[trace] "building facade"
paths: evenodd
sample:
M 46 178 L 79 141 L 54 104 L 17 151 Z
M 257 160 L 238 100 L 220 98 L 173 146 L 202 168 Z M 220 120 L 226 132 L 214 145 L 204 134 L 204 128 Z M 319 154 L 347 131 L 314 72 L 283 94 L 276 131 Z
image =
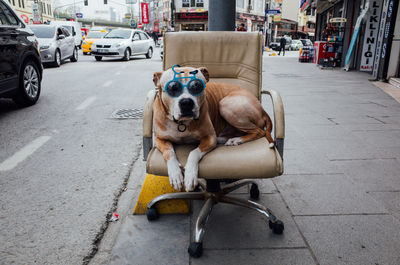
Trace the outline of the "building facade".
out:
M 298 31 L 299 37 L 314 40 L 315 36 L 316 11 L 317 1 L 318 0 L 301 0 L 300 4 L 298 22 Z
M 317 1 L 317 14 L 315 39 L 324 43 L 328 46 L 332 45 L 340 51 L 341 65 L 347 69 L 353 69 L 370 73 L 374 79 L 383 80 L 399 76 L 400 41 L 399 0 L 338 0 L 334 1 Z
M 38 20 L 41 23 L 45 23 L 48 21 L 54 20 L 53 13 L 52 4 L 51 0 L 40 0 L 35 1 L 21 0 L 8 0 L 9 2 L 20 17 L 25 23 L 34 24 L 33 10 L 36 6 L 39 14 Z M 39 23 L 39 22 L 35 22 L 35 23 Z

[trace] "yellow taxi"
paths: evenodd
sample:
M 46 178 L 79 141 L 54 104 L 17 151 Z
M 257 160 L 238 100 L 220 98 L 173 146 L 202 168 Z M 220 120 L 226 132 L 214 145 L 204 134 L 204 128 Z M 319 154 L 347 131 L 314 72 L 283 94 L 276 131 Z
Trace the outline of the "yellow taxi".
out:
M 106 30 L 102 30 L 100 31 L 90 31 L 86 37 L 82 44 L 82 50 L 84 55 L 86 55 L 91 52 L 91 46 L 94 40 L 99 39 L 101 39 L 104 35 L 108 33 Z

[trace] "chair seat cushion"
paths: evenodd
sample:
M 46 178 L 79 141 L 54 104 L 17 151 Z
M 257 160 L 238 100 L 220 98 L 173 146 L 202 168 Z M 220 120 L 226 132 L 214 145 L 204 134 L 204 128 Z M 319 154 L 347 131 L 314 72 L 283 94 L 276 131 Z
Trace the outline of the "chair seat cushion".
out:
M 264 138 L 263 138 L 236 146 L 219 146 L 204 156 L 199 164 L 199 177 L 207 179 L 231 179 L 264 178 L 269 178 L 281 175 L 283 172 L 283 165 L 282 160 L 276 148 L 269 148 L 269 142 Z M 147 173 L 163 176 L 168 176 L 168 172 L 166 163 L 161 153 L 157 148 L 153 148 L 150 152 L 147 161 Z M 178 159 L 182 166 L 186 165 L 187 158 L 191 150 L 195 149 L 198 146 L 192 145 L 175 145 L 175 151 Z

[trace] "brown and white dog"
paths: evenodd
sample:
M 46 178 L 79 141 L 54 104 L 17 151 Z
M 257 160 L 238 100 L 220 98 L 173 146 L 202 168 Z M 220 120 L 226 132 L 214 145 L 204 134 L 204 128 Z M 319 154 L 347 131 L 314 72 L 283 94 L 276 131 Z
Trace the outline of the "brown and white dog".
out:
M 170 183 L 174 189 L 181 190 L 184 186 L 186 191 L 192 191 L 198 184 L 198 164 L 204 155 L 216 147 L 217 143 L 224 143 L 229 146 L 237 145 L 264 137 L 269 141 L 271 147 L 273 147 L 273 140 L 271 136 L 272 125 L 271 120 L 255 96 L 248 91 L 235 85 L 222 83 L 209 83 L 209 74 L 206 68 L 179 67 L 175 69 L 180 77 L 189 76 L 195 71 L 197 78 L 203 80 L 206 85 L 205 91 L 199 96 L 194 96 L 189 93 L 187 88 L 179 97 L 172 97 L 162 89 L 166 84 L 174 78 L 174 73 L 171 68 L 163 72 L 154 72 L 153 81 L 158 88 L 158 93 L 153 106 L 153 124 L 156 140 L 156 146 L 161 152 L 167 164 Z M 193 143 L 199 143 L 198 147 L 190 152 L 183 174 L 181 166 L 176 156 L 172 143 L 180 144 Z M 180 79 L 183 84 L 189 80 Z

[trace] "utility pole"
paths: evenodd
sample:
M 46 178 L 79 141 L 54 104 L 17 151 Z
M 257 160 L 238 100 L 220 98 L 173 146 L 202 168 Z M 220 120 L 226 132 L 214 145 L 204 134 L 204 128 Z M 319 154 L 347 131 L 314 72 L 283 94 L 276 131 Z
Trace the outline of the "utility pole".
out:
M 209 0 L 209 10 L 208 27 L 209 31 L 235 31 L 236 6 L 236 0 L 223 0 L 225 1 L 217 0 Z

